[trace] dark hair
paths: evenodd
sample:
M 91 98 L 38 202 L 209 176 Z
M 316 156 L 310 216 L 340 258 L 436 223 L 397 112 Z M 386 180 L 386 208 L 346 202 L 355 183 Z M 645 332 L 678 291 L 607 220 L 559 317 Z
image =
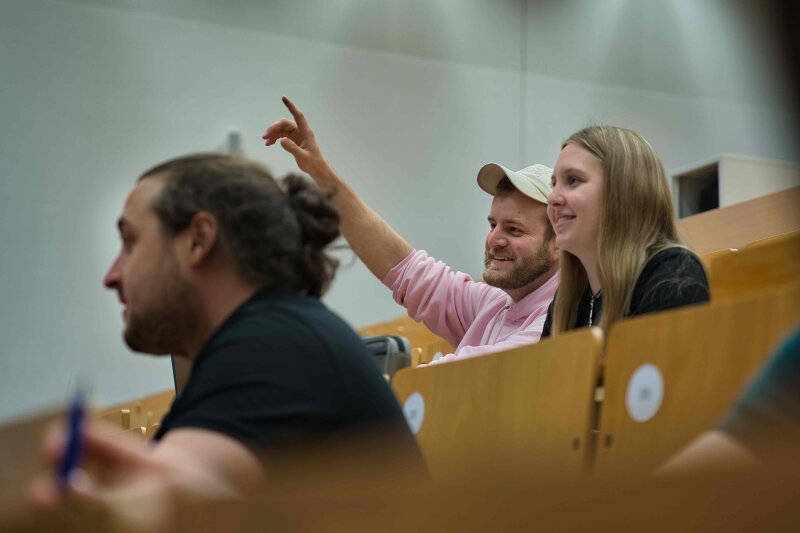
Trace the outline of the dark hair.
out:
M 504 194 L 518 190 L 510 180 L 508 177 L 504 177 L 497 183 L 495 190 L 495 194 Z M 544 242 L 548 242 L 555 238 L 554 230 L 548 216 L 545 213 L 545 225 Z
M 161 176 L 166 180 L 163 190 L 152 206 L 165 232 L 172 236 L 186 229 L 197 212 L 207 212 L 214 216 L 219 226 L 219 246 L 230 254 L 244 277 L 259 284 L 287 283 L 300 292 L 320 298 L 333 280 L 338 261 L 324 253 L 324 248 L 339 236 L 339 215 L 328 197 L 322 194 L 312 183 L 297 175 L 288 175 L 279 184 L 264 167 L 241 157 L 214 153 L 200 153 L 166 161 L 145 172 L 138 180 Z

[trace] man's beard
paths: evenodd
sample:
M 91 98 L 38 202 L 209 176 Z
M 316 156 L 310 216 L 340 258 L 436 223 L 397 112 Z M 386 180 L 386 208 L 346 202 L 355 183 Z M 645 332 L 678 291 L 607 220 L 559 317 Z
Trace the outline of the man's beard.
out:
M 124 335 L 124 340 L 131 350 L 151 354 L 178 354 L 183 353 L 189 339 L 197 333 L 199 325 L 196 303 L 191 290 L 185 280 L 180 277 L 177 266 L 173 264 L 168 267 L 166 273 L 157 280 L 152 281 L 159 286 L 151 288 L 158 299 L 146 312 L 130 313 Z
M 492 255 L 488 250 L 485 254 L 485 270 L 483 276 L 484 283 L 502 289 L 509 290 L 513 290 L 521 288 L 531 283 L 549 272 L 553 266 L 553 262 L 548 252 L 547 243 L 543 243 L 533 254 L 524 258 L 510 270 L 504 271 L 490 269 Z

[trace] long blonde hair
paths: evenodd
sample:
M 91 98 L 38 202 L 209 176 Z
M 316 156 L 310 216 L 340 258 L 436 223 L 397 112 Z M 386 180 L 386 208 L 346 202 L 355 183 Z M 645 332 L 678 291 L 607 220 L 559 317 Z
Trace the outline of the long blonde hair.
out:
M 657 154 L 643 138 L 631 130 L 612 126 L 590 126 L 570 136 L 562 145 L 562 149 L 568 144 L 573 143 L 589 151 L 602 162 L 604 177 L 602 213 L 598 242 L 598 271 L 603 293 L 602 315 L 599 326 L 607 333 L 613 324 L 624 316 L 629 308 L 634 286 L 644 266 L 651 256 L 667 247 L 682 246 L 677 230 L 671 195 L 665 170 Z M 555 299 L 552 331 L 554 335 L 575 328 L 579 302 L 589 286 L 585 269 L 577 257 L 562 250 L 560 285 Z

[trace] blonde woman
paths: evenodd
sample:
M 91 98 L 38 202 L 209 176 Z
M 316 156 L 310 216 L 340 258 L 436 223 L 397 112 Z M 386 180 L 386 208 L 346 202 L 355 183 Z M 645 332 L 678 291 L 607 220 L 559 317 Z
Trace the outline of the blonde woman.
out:
M 592 126 L 575 133 L 564 142 L 552 178 L 553 190 L 548 199 L 548 216 L 555 230 L 557 246 L 561 249 L 561 283 L 544 324 L 543 337 L 587 326 L 600 326 L 606 333 L 613 324 L 624 317 L 648 313 L 709 300 L 708 282 L 700 259 L 682 244 L 678 236 L 671 196 L 665 171 L 659 157 L 645 140 L 633 131 L 611 126 Z

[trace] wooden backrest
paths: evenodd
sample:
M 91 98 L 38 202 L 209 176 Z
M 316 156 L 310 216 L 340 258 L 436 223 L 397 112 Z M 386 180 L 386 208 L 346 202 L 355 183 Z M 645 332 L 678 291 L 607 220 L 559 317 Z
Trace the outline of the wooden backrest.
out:
M 700 255 L 728 248 L 743 248 L 750 242 L 787 232 L 800 229 L 800 186 L 744 202 L 686 217 L 678 221 L 680 231 L 689 246 Z
M 430 358 L 426 359 L 429 347 L 435 343 L 440 346 L 452 346 L 446 340 L 430 331 L 423 323 L 414 321 L 411 317 L 405 315 L 395 319 L 360 328 L 358 332 L 361 336 L 374 335 L 393 335 L 405 337 L 410 341 L 412 352 L 412 367 L 422 362 L 430 362 Z
M 135 399 L 112 406 L 95 410 L 93 417 L 120 427 L 123 431 L 137 430 L 147 437 L 152 436 L 151 427 L 158 425 L 169 410 L 175 397 L 175 390 L 168 390 L 162 392 Z M 143 427 L 143 432 L 139 431 Z
M 715 257 L 712 261 L 710 284 L 712 299 L 716 300 L 733 297 L 771 287 L 776 287 L 800 281 L 800 230 L 775 236 L 754 242 L 736 253 Z
M 298 487 L 269 489 L 240 499 L 177 498 L 139 492 L 131 501 L 104 506 L 80 506 L 80 512 L 56 518 L 43 513 L 24 521 L 0 521 L 1 531 L 50 533 L 160 531 L 194 532 L 213 531 L 262 531 L 266 529 L 281 531 L 409 532 L 508 531 L 574 531 L 598 533 L 617 533 L 621 531 L 750 533 L 755 532 L 796 532 L 800 521 L 800 507 L 792 487 L 800 485 L 800 475 L 790 469 L 786 474 L 759 470 L 740 472 L 714 472 L 674 478 L 649 478 L 606 483 L 588 481 L 547 485 L 535 479 L 513 479 L 503 484 L 491 483 L 401 486 L 379 473 L 355 487 L 345 475 L 336 480 L 308 478 Z
M 707 274 L 710 280 L 713 276 L 713 270 L 712 272 L 713 263 L 716 259 L 720 257 L 724 257 L 739 251 L 737 249 L 729 248 L 725 249 L 719 250 L 714 252 L 710 252 L 702 255 L 700 257 Z
M 403 315 L 394 319 L 366 326 L 358 329 L 358 333 L 361 335 L 402 335 L 402 333 L 409 329 L 415 329 L 419 324 L 407 315 Z
M 735 475 L 708 474 L 676 479 L 650 479 L 608 483 L 588 482 L 545 484 L 534 479 L 500 484 L 481 483 L 415 487 L 398 491 L 391 483 L 377 481 L 359 490 L 343 491 L 337 483 L 328 483 L 325 495 L 310 497 L 301 491 L 290 494 L 273 492 L 243 501 L 194 502 L 179 509 L 169 526 L 178 531 L 262 531 L 266 524 L 279 531 L 414 532 L 503 531 L 550 531 L 616 533 L 623 531 L 740 533 L 756 531 L 795 532 L 800 521 L 800 509 L 791 487 L 796 487 L 800 479 L 796 473 L 781 476 L 748 473 Z M 312 481 L 310 489 L 319 488 Z
M 787 241 L 792 241 L 796 243 L 799 235 L 800 237 L 800 229 L 799 229 L 770 236 L 753 241 L 747 244 L 746 248 L 749 249 L 781 243 Z
M 599 331 L 587 329 L 508 351 L 421 368 L 400 370 L 394 377 L 392 386 L 416 434 L 434 480 L 468 477 L 486 479 L 526 469 L 538 478 L 551 475 L 560 479 L 577 478 L 584 474 L 590 446 L 590 432 L 599 362 L 602 348 L 602 336 Z
M 601 411 L 598 442 L 593 471 L 596 476 L 607 477 L 644 474 L 655 469 L 703 431 L 713 428 L 730 409 L 750 379 L 758 373 L 774 352 L 779 341 L 800 322 L 800 283 L 790 287 L 742 297 L 738 299 L 712 303 L 626 320 L 613 327 L 607 341 L 604 378 L 604 400 Z M 658 385 L 653 368 L 663 381 L 661 406 L 655 400 L 658 396 Z
M 454 353 L 455 349 L 450 343 L 442 339 L 429 343 L 425 348 L 420 350 L 420 363 L 429 363 L 438 355 L 445 355 Z

